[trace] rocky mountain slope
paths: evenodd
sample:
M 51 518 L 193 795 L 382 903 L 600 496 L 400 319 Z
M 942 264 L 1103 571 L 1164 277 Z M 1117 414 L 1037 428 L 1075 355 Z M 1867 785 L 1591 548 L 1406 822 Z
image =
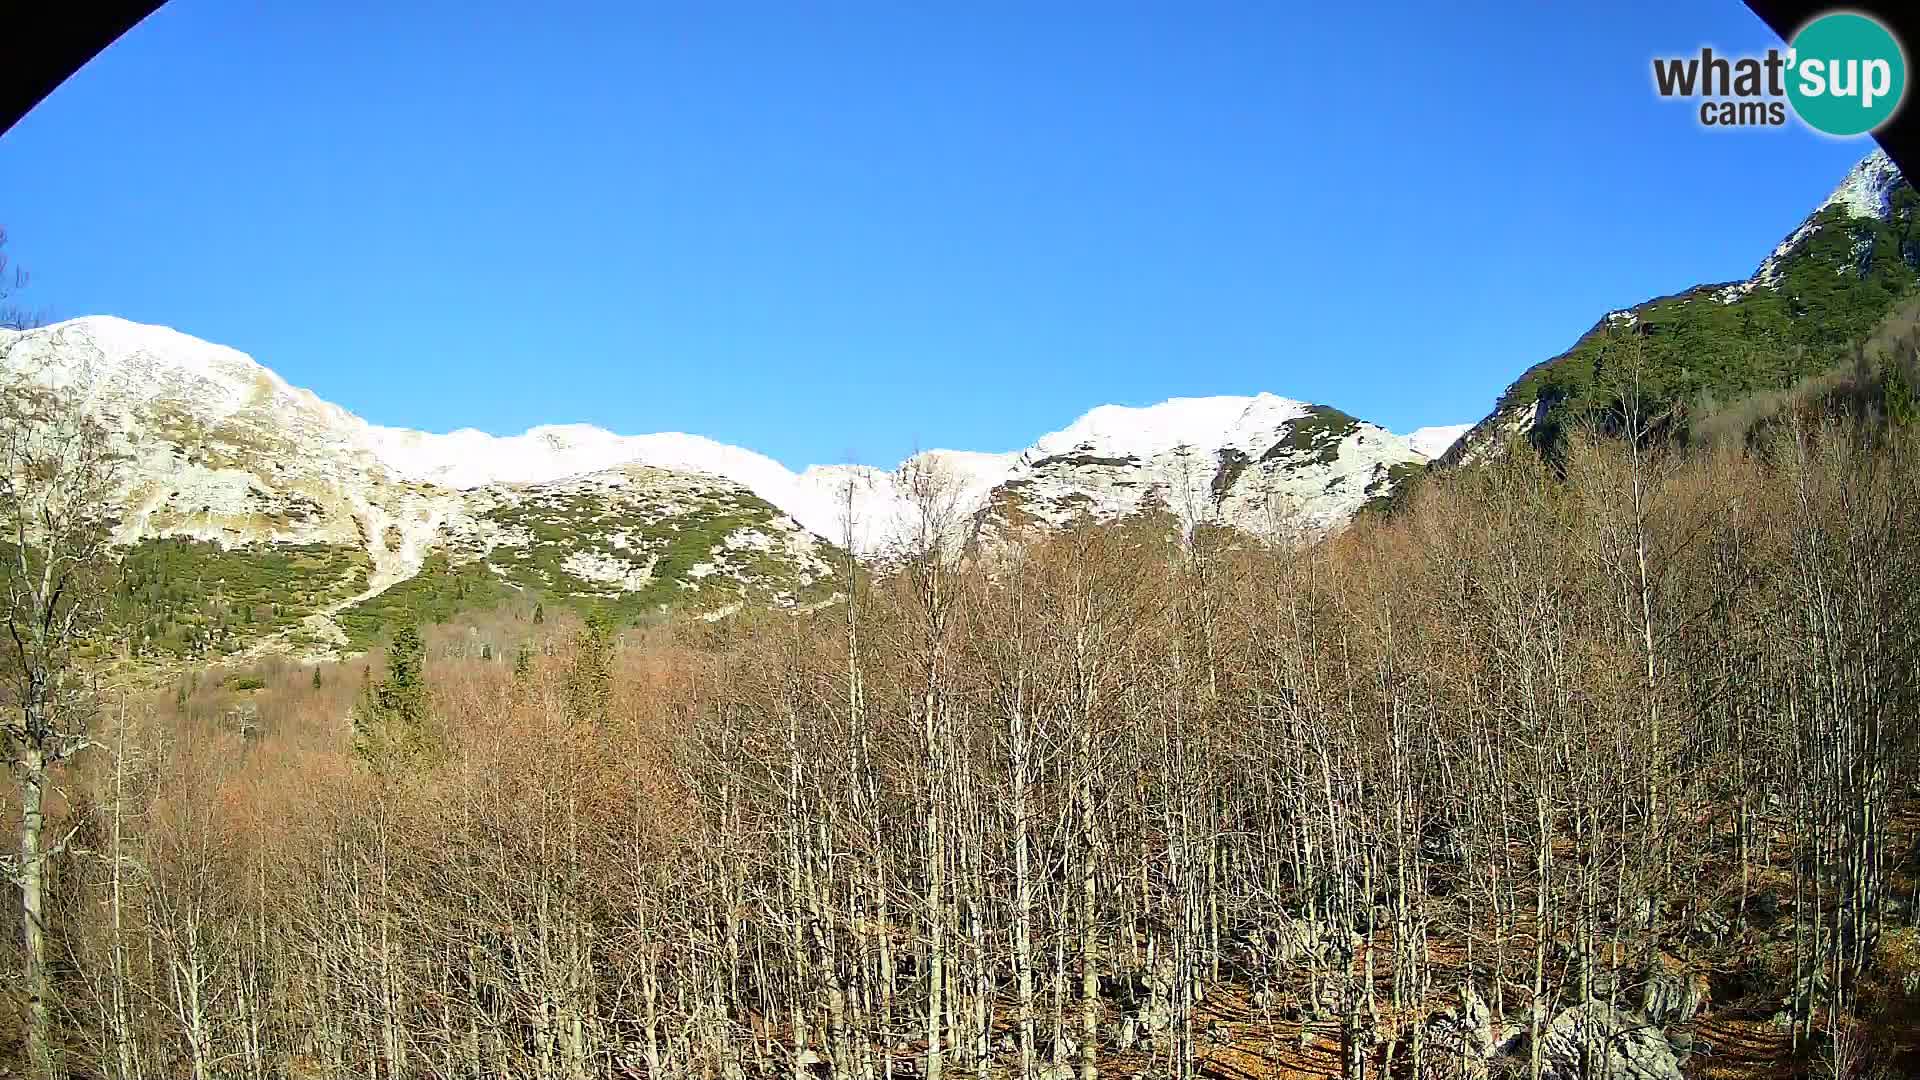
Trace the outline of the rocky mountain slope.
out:
M 1221 524 L 1258 532 L 1309 536 L 1337 526 L 1420 468 L 1454 429 L 1429 429 L 1405 438 L 1331 408 L 1270 396 L 1178 399 L 1142 408 L 1103 406 L 1018 453 L 926 451 L 891 471 L 867 466 L 818 466 L 796 473 L 756 452 L 681 433 L 623 436 L 585 425 L 544 426 L 507 438 L 470 430 L 436 434 L 376 426 L 287 382 L 246 355 L 168 329 L 91 316 L 24 333 L 0 332 L 0 377 L 82 388 L 131 456 L 117 540 L 127 547 L 131 580 L 158 614 L 134 632 L 135 647 L 186 654 L 227 651 L 268 635 L 317 649 L 364 644 L 387 618 L 510 591 L 613 604 L 631 617 L 675 607 L 724 612 L 749 601 L 799 607 L 833 596 L 843 545 L 876 558 L 915 542 L 933 505 L 943 543 L 1002 543 L 1027 530 L 1164 513 L 1176 525 Z
M 1007 536 L 1026 528 L 1062 527 L 1081 519 L 1109 521 L 1164 511 L 1185 528 L 1198 524 L 1226 525 L 1262 535 L 1314 535 L 1343 524 L 1372 499 L 1384 496 L 1427 460 L 1407 439 L 1330 407 L 1265 395 L 1176 399 L 1146 408 L 1102 406 L 1017 455 L 972 517 L 972 526 L 981 537 Z
M 129 588 L 141 591 L 148 614 L 130 632 L 132 649 L 184 655 L 229 652 L 270 636 L 317 651 L 366 641 L 373 633 L 364 609 L 398 583 L 433 595 L 441 586 L 419 577 L 457 577 L 463 597 L 531 590 L 562 601 L 612 601 L 632 615 L 669 606 L 718 611 L 753 599 L 790 607 L 831 597 L 839 570 L 832 547 L 746 486 L 728 477 L 631 464 L 589 468 L 567 477 L 524 483 L 500 477 L 464 489 L 434 482 L 395 448 L 407 435 L 378 428 L 286 381 L 243 354 L 159 327 L 96 316 L 21 334 L 0 332 L 0 369 L 7 378 L 85 388 L 90 404 L 119 434 L 130 459 L 116 540 L 127 547 Z
M 1525 441 L 1549 449 L 1574 422 L 1616 423 L 1622 393 L 1636 383 L 1646 412 L 1702 413 L 1761 391 L 1784 390 L 1847 359 L 1854 343 L 1864 338 L 1898 301 L 1920 289 L 1920 196 L 1884 152 L 1876 149 L 1851 169 L 1834 191 L 1766 256 L 1753 275 L 1741 281 L 1701 285 L 1605 314 L 1566 352 L 1528 370 L 1503 394 L 1490 414 L 1464 434 L 1441 459 L 1444 465 L 1474 463 Z
M 1146 407 L 1102 406 L 1016 453 L 926 450 L 891 470 L 862 465 L 812 466 L 796 474 L 760 454 L 684 433 L 624 436 L 586 425 L 542 427 L 511 438 L 464 430 L 446 435 L 373 428 L 376 451 L 388 468 L 415 480 L 463 488 L 503 482 L 537 482 L 625 462 L 728 476 L 783 509 L 816 534 L 872 557 L 912 544 L 931 495 L 947 542 L 999 541 L 1028 526 L 1063 527 L 1077 520 L 1109 521 L 1163 509 L 1189 524 L 1203 522 L 1267 531 L 1277 525 L 1313 533 L 1337 526 L 1431 456 L 1405 438 L 1332 409 L 1263 394 L 1251 397 L 1176 399 Z M 1419 433 L 1424 446 L 1442 445 L 1464 428 L 1435 428 Z

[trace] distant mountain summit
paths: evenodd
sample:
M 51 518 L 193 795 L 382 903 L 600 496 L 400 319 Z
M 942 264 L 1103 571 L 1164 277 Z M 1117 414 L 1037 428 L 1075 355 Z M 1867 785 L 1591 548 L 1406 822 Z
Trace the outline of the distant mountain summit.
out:
M 408 479 L 465 489 L 503 483 L 540 483 L 625 463 L 722 476 L 743 484 L 822 537 L 872 556 L 910 541 L 921 513 L 908 478 L 916 474 L 939 482 L 947 512 L 949 539 L 966 543 L 1000 538 L 1024 525 L 1063 527 L 1077 520 L 1110 521 L 1158 509 L 1201 523 L 1258 529 L 1280 522 L 1293 530 L 1322 531 L 1342 523 L 1369 500 L 1392 490 L 1394 469 L 1419 465 L 1434 454 L 1401 437 L 1323 406 L 1263 394 L 1170 400 L 1150 407 L 1100 406 L 1061 431 L 1044 436 L 1026 450 L 1004 453 L 949 450 L 924 451 L 891 470 L 868 466 L 812 466 L 797 474 L 763 455 L 699 436 L 676 433 L 625 436 L 588 425 L 551 425 L 506 438 L 468 430 L 443 435 L 370 427 L 373 452 L 388 469 Z M 1296 458 L 1282 445 L 1297 426 L 1313 453 Z M 1422 429 L 1421 441 L 1428 447 L 1463 427 Z
M 794 607 L 830 598 L 841 574 L 833 548 L 783 510 L 723 473 L 656 466 L 631 454 L 595 458 L 562 439 L 542 443 L 539 432 L 502 446 L 489 435 L 424 436 L 376 426 L 285 381 L 244 354 L 167 329 L 91 316 L 24 333 L 0 332 L 0 377 L 85 389 L 91 407 L 118 433 L 130 458 L 116 538 L 126 549 L 130 575 L 163 613 L 134 629 L 137 648 L 193 656 L 229 652 L 272 636 L 313 653 L 366 643 L 385 593 L 402 586 L 419 605 L 527 591 L 562 602 L 604 601 L 635 615 L 671 607 L 718 613 L 750 603 Z M 455 486 L 431 479 L 461 454 L 478 455 L 490 447 L 497 452 Z M 682 457 L 704 450 L 697 439 L 662 437 Z M 545 445 L 546 460 L 520 450 Z
M 1634 384 L 1650 412 L 1674 406 L 1683 411 L 1727 404 L 1760 391 L 1786 389 L 1845 360 L 1854 343 L 1864 339 L 1896 303 L 1920 287 L 1920 196 L 1884 151 L 1876 149 L 1853 167 L 1830 194 L 1764 258 L 1752 276 L 1740 281 L 1701 285 L 1605 314 L 1565 352 L 1524 372 L 1501 397 L 1490 414 L 1464 434 L 1442 457 L 1443 466 L 1481 460 L 1523 440 L 1545 449 L 1557 442 L 1571 422 L 1614 423 L 1623 389 Z M 1630 373 L 1631 342 L 1638 347 L 1639 371 Z
M 989 537 L 1031 528 L 1061 527 L 1083 519 L 1110 521 L 1163 512 L 1181 526 L 1222 525 L 1258 534 L 1316 535 L 1343 524 L 1371 500 L 1384 497 L 1428 460 L 1408 439 L 1328 406 L 1263 394 L 1250 397 L 1179 398 L 1148 407 L 1101 406 L 1017 455 L 975 516 L 977 531 Z
M 839 591 L 845 545 L 863 557 L 883 557 L 921 535 L 929 491 L 938 491 L 941 542 L 990 546 L 1070 524 L 1164 515 L 1170 526 L 1220 525 L 1298 538 L 1334 529 L 1423 467 L 1447 429 L 1424 429 L 1416 442 L 1331 408 L 1268 395 L 1178 399 L 1146 407 L 1102 406 L 1017 453 L 929 450 L 890 470 L 866 466 L 816 466 L 797 473 L 756 452 L 687 433 L 620 435 L 589 425 L 546 425 L 509 437 L 469 429 L 438 434 L 374 425 L 286 381 L 245 354 L 165 328 L 94 315 L 23 333 L 0 331 L 0 378 L 85 388 L 90 404 L 120 436 L 132 460 L 117 537 L 150 589 L 222 596 L 215 612 L 189 606 L 146 633 L 171 651 L 223 651 L 244 643 L 250 631 L 228 619 L 235 608 L 258 630 L 318 651 L 363 643 L 382 616 L 416 605 L 519 591 L 567 602 L 607 602 L 635 616 L 677 608 L 717 614 L 750 603 L 795 607 L 824 601 Z

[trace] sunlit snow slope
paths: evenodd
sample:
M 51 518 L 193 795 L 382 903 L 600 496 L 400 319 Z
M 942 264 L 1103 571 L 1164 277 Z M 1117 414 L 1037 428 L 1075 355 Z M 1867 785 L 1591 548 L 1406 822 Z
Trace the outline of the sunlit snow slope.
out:
M 727 572 L 741 588 L 770 562 L 729 557 L 729 552 L 771 552 L 783 558 L 781 595 L 813 589 L 831 573 L 830 544 L 878 557 L 936 533 L 941 543 L 1000 542 L 1026 531 L 1163 513 L 1186 527 L 1205 522 L 1298 536 L 1334 528 L 1424 464 L 1443 442 L 1432 428 L 1405 438 L 1331 408 L 1274 396 L 1181 398 L 1143 407 L 1102 405 L 1023 450 L 1005 453 L 932 449 L 889 470 L 865 465 L 816 465 L 797 473 L 763 454 L 690 433 L 622 435 L 583 424 L 545 425 L 508 437 L 467 429 L 441 434 L 376 426 L 288 382 L 243 353 L 161 327 L 95 315 L 23 333 L 0 332 L 0 378 L 85 387 L 93 406 L 120 432 L 131 457 L 120 539 L 187 537 L 221 546 L 314 544 L 366 552 L 372 591 L 415 574 L 438 551 L 455 560 L 477 560 L 514 587 L 664 597 L 660 575 L 673 567 L 679 588 L 698 593 Z M 679 549 L 692 537 L 712 546 L 690 553 Z

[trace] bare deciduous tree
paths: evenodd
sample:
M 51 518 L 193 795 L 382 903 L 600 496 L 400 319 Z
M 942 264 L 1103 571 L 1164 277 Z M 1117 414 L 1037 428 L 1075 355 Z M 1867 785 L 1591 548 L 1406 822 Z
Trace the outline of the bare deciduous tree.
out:
M 34 1067 L 44 1076 L 53 1076 L 45 899 L 48 864 L 66 842 L 46 836 L 45 802 L 58 768 L 84 748 L 97 703 L 86 675 L 75 667 L 75 657 L 101 628 L 112 571 L 111 527 L 121 459 L 104 427 L 85 411 L 78 387 L 59 390 L 14 384 L 0 391 L 0 556 L 0 596 L 6 628 L 4 660 L 8 710 L 3 726 L 5 760 L 22 799 L 18 850 L 7 868 L 21 896 L 30 1053 Z

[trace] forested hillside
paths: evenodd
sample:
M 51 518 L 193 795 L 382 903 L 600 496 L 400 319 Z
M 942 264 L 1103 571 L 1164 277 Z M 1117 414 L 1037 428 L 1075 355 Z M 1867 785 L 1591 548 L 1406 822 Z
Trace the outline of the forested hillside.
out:
M 1631 398 L 1640 416 L 1686 439 L 1701 420 L 1756 395 L 1789 393 L 1805 381 L 1856 363 L 1855 349 L 1920 285 L 1920 196 L 1884 152 L 1875 150 L 1854 167 L 1829 197 L 1775 247 L 1750 278 L 1742 281 L 1700 285 L 1605 314 L 1565 352 L 1528 369 L 1499 397 L 1491 414 L 1453 446 L 1446 461 L 1474 461 L 1521 439 L 1552 455 L 1573 428 L 1590 423 L 1618 433 L 1628 424 L 1625 405 Z
M 1920 446 L 1912 426 L 1849 418 L 1775 425 L 1760 446 L 1689 452 L 1575 435 L 1560 473 L 1522 454 L 1427 485 L 1404 513 L 1304 549 L 1204 531 L 1188 544 L 1153 527 L 1078 530 L 985 562 L 961 562 L 931 543 L 862 589 L 852 604 L 633 632 L 516 612 L 464 617 L 359 663 L 207 674 L 152 702 L 107 710 L 51 816 L 64 836 L 47 902 L 56 1047 L 77 1076 L 483 1077 L 1006 1076 L 1909 1076 L 1920 987 L 1915 811 L 1915 582 L 1920 579 Z
M 368 4 L 175 0 L 59 67 L 0 62 L 0 81 L 39 81 L 0 132 L 0 1031 L 0 1080 L 1897 1080 L 1920 1078 L 1920 187 L 1912 135 L 1911 35 L 1869 10 L 1808 11 L 1787 40 L 1779 0 L 1670 5 L 1512 4 L 1488 16 L 1436 5 L 1040 4 Z M 64 36 L 9 20 L 17 52 L 45 60 Z
M 0 653 L 13 932 L 0 939 L 0 1070 L 43 1078 L 702 1080 L 785 1078 L 1679 1080 L 1683 1077 L 1878 1080 L 1920 1074 L 1920 317 L 1913 189 L 1867 163 L 1747 282 L 1633 308 L 1525 377 L 1443 468 L 1407 485 L 1426 453 L 1338 410 L 1263 395 L 1099 408 L 1017 455 L 917 454 L 897 476 L 853 468 L 776 480 L 814 513 L 835 477 L 848 515 L 883 507 L 885 545 L 829 542 L 739 480 L 600 457 L 690 446 L 760 476 L 754 456 L 684 436 L 436 436 L 370 427 L 226 351 L 98 319 L 81 336 L 135 338 L 102 383 L 58 334 L 8 339 L 61 379 L 0 380 Z M 448 489 L 391 474 L 394 446 L 438 470 L 522 468 L 461 453 L 546 439 L 561 476 Z M 207 414 L 186 433 L 147 425 L 148 383 L 167 382 Z

